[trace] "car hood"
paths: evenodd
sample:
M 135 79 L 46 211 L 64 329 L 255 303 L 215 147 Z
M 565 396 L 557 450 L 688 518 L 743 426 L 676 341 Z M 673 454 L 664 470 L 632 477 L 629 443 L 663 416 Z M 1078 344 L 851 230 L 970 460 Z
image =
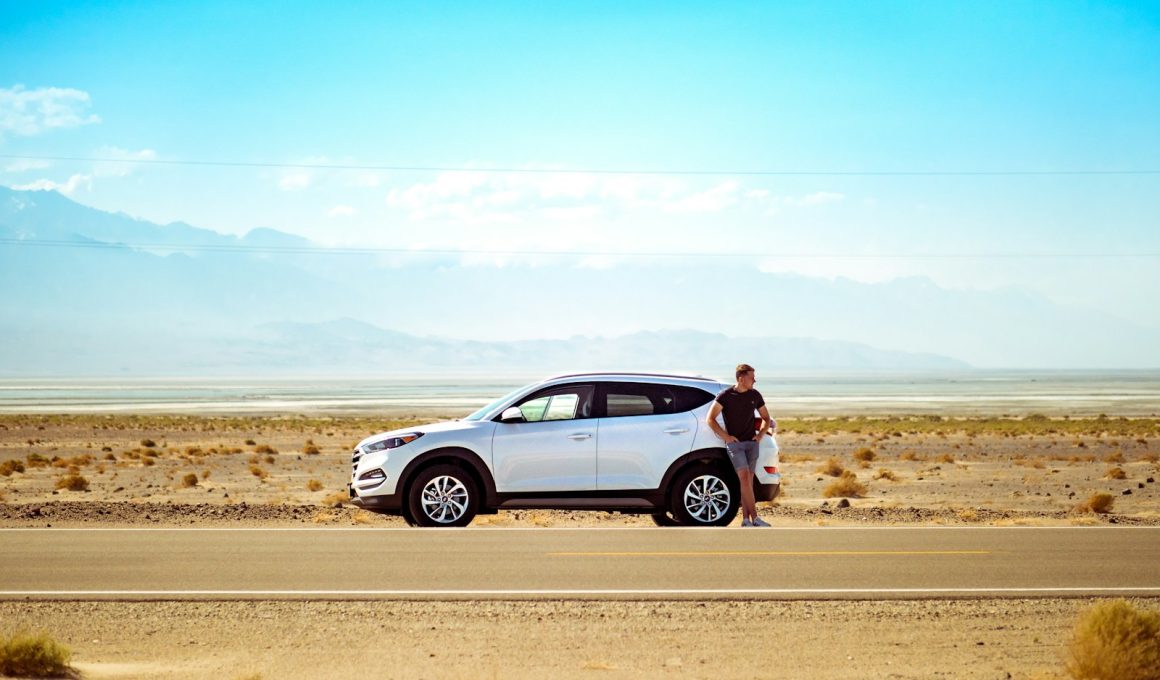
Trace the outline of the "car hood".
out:
M 359 442 L 358 446 L 361 447 L 366 444 L 401 434 L 419 432 L 425 434 L 460 431 L 477 428 L 483 425 L 489 424 L 488 421 L 473 421 L 458 420 L 454 421 L 446 421 L 420 425 L 383 432 L 372 435 Z

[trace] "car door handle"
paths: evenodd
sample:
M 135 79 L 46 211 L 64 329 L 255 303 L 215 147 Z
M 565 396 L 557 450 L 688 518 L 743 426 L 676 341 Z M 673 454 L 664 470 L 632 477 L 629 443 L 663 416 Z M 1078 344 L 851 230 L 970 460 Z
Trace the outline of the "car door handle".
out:
M 578 433 L 574 434 L 568 435 L 568 438 L 574 440 L 579 440 L 590 439 L 592 435 L 589 433 Z
M 672 428 L 664 430 L 665 433 L 672 434 L 682 434 L 687 432 L 690 430 L 687 428 Z

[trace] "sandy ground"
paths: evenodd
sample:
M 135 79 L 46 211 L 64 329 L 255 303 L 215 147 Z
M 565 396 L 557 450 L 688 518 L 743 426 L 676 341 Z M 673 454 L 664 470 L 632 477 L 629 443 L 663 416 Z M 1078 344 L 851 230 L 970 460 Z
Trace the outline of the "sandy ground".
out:
M 35 625 L 60 632 L 60 639 L 74 650 L 74 666 L 88 678 L 445 678 L 851 678 L 1058 678 L 1076 615 L 1092 604 L 1085 600 L 954 600 L 950 601 L 856 602 L 343 602 L 0 602 L 0 626 Z M 1157 610 L 1156 600 L 1139 600 L 1136 606 Z
M 19 463 L 25 470 L 0 477 L 0 526 L 149 525 L 299 525 L 306 523 L 378 526 L 401 525 L 401 520 L 334 506 L 345 500 L 350 451 L 363 436 L 406 421 L 355 419 L 320 420 L 263 418 L 225 419 L 220 418 L 48 417 L 0 417 L 0 462 Z M 1013 435 L 1008 433 L 916 432 L 858 426 L 859 432 L 784 432 L 779 434 L 784 480 L 782 497 L 760 511 L 775 524 L 914 523 L 1027 524 L 1123 523 L 1160 525 L 1160 443 L 1156 421 L 1145 421 L 1148 435 L 1105 433 L 1084 436 L 1066 432 Z M 651 524 L 650 518 L 612 513 L 525 511 L 479 517 L 473 526 L 595 526 Z M 841 500 L 822 495 L 835 478 L 819 470 L 831 459 L 858 476 L 867 489 L 846 508 L 837 508 Z M 1116 498 L 1110 514 L 1077 513 L 1074 508 L 1095 493 L 1108 493 Z M 56 488 L 71 470 L 88 482 L 85 492 Z M 874 461 L 855 460 L 856 451 L 871 450 Z
M 1060 673 L 1068 631 L 1088 601 L 1043 599 L 864 602 L 13 602 L 0 602 L 0 633 L 23 627 L 48 630 L 75 650 L 75 665 L 89 678 L 140 678 L 537 677 L 1045 678 Z M 395 426 L 406 420 L 365 419 L 0 416 L 0 465 L 24 467 L 0 478 L 0 527 L 132 526 L 402 526 L 401 521 L 342 506 L 351 447 L 366 434 Z M 862 422 L 841 433 L 803 425 L 782 434 L 784 497 L 760 510 L 775 526 L 918 523 L 995 525 L 1160 524 L 1160 430 L 1155 420 L 1123 425 L 1035 426 L 1030 433 L 948 426 L 941 432 Z M 648 517 L 607 513 L 518 511 L 478 518 L 474 526 L 652 526 Z M 818 470 L 832 458 L 867 486 L 845 509 L 822 492 L 835 478 Z M 1096 492 L 1115 496 L 1108 514 L 1076 511 L 1076 506 Z M 71 473 L 88 481 L 84 492 L 56 488 Z M 861 448 L 873 451 L 871 462 L 855 459 Z M 1157 600 L 1140 600 L 1141 606 L 1158 609 Z

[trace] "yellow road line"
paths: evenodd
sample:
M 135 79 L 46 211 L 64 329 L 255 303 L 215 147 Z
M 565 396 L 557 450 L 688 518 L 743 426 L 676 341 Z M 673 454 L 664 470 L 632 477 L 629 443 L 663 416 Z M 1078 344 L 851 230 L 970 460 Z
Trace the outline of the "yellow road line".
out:
M 953 556 L 976 555 L 990 555 L 993 551 L 979 550 L 963 550 L 959 551 L 708 551 L 686 552 L 557 552 L 547 553 L 548 556 L 563 557 L 693 557 L 716 556 L 925 556 L 940 555 Z

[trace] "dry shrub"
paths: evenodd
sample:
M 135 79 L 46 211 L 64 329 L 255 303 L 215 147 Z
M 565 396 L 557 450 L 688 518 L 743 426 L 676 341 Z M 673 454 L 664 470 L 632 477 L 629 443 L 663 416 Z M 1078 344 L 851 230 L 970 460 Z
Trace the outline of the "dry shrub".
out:
M 1077 680 L 1145 680 L 1160 677 L 1160 613 L 1138 610 L 1124 600 L 1100 602 L 1082 614 L 1076 624 L 1069 648 L 1066 667 L 1069 675 Z
M 1080 512 L 1090 512 L 1100 514 L 1105 514 L 1111 512 L 1114 504 L 1115 497 L 1107 493 L 1093 493 L 1087 500 L 1076 507 L 1076 510 Z
M 821 466 L 817 468 L 817 472 L 834 477 L 840 477 L 845 471 L 844 467 L 836 458 L 830 458 Z
M 853 472 L 846 470 L 841 473 L 840 477 L 825 487 L 822 492 L 823 497 L 828 498 L 840 497 L 845 498 L 858 498 L 863 496 L 867 492 L 867 487 L 863 484 L 857 481 L 857 477 Z
M 338 515 L 329 511 L 323 510 L 315 515 L 312 520 L 316 524 L 332 522 L 336 519 Z
M 903 452 L 900 456 L 900 460 L 905 461 L 924 461 L 928 459 L 924 456 L 921 456 L 915 452 L 909 450 Z
M 1115 466 L 1108 469 L 1105 473 L 1104 477 L 1108 479 L 1119 480 L 1123 480 L 1127 478 L 1125 471 L 1122 468 Z
M 937 462 L 951 464 L 955 463 L 955 458 L 951 454 L 947 453 L 943 454 L 936 459 Z
M 339 507 L 349 502 L 350 498 L 348 492 L 336 492 L 324 498 L 323 503 L 330 506 Z
M 145 457 L 141 459 L 142 465 L 147 467 L 150 466 L 154 466 L 156 463 L 155 459 L 150 457 Z
M 51 638 L 47 633 L 32 634 L 25 632 L 18 632 L 11 637 L 0 641 L 0 675 L 15 677 L 40 678 L 74 677 L 74 672 L 69 666 L 71 651 Z
M 198 485 L 198 476 L 194 473 L 187 473 L 182 479 L 182 483 L 183 487 L 187 488 L 194 487 Z
M 351 520 L 356 524 L 368 524 L 372 522 L 374 514 L 364 510 L 358 510 Z
M 854 459 L 860 462 L 870 462 L 876 460 L 877 456 L 873 449 L 868 447 L 864 447 L 855 451 L 853 455 Z
M 318 455 L 322 452 L 319 447 L 311 443 L 304 446 L 302 450 L 305 455 Z
M 890 481 L 898 481 L 898 478 L 896 474 L 888 469 L 884 468 L 880 468 L 875 475 L 874 478 L 876 480 L 884 479 Z
M 277 454 L 278 452 L 276 449 L 268 445 L 262 444 L 264 445 L 258 445 L 254 452 L 257 454 Z
M 89 487 L 89 481 L 79 474 L 70 474 L 60 478 L 56 481 L 55 488 L 73 491 L 86 491 Z
M 248 446 L 255 446 L 256 442 L 252 439 L 248 439 L 243 443 Z
M 1122 451 L 1117 450 L 1117 451 L 1110 453 L 1104 458 L 1104 462 L 1111 463 L 1125 463 L 1125 458 Z
M 156 442 L 151 439 L 144 439 L 140 441 L 140 446 L 147 448 L 152 448 L 156 446 Z
M 25 467 L 23 463 L 17 460 L 9 460 L 2 463 L 0 463 L 0 476 L 8 477 L 15 473 L 25 473 Z
M 323 485 L 320 481 L 315 479 L 311 479 L 307 484 L 307 489 L 312 492 L 316 492 L 322 490 Z
M 269 475 L 269 473 L 258 465 L 250 465 L 249 470 L 252 475 L 261 479 L 266 479 Z

